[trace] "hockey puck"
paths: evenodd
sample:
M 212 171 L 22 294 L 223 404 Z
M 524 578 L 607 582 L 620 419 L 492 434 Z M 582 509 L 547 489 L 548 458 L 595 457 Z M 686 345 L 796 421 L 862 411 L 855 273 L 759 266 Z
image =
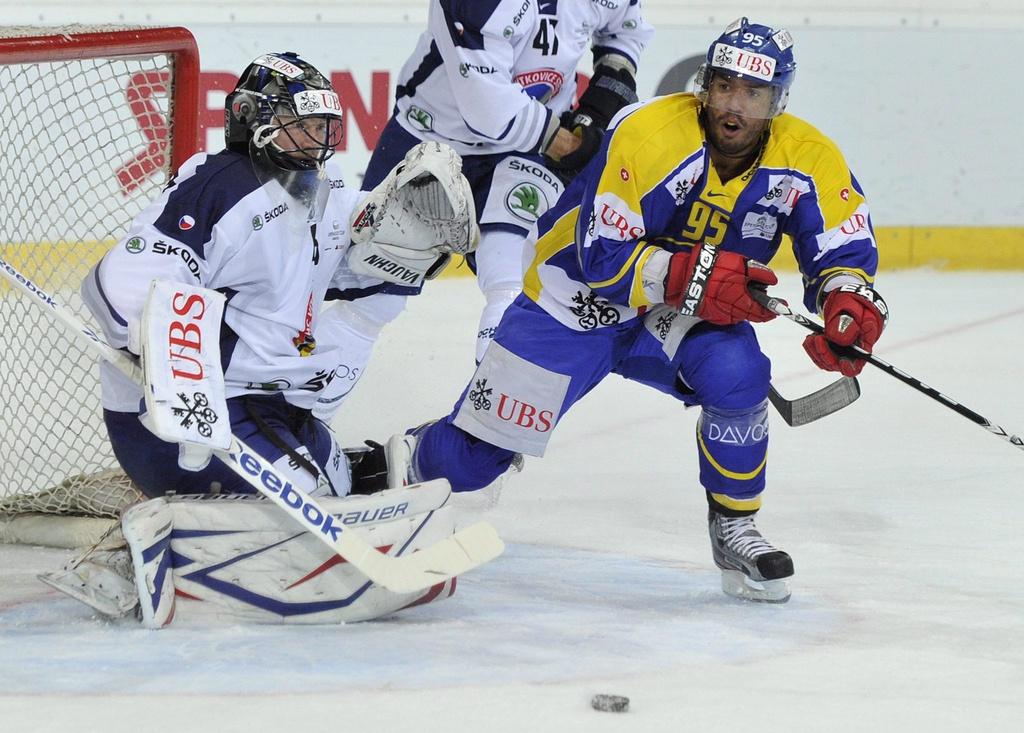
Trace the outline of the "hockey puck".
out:
M 591 707 L 596 710 L 606 712 L 617 712 L 615 713 L 627 712 L 629 707 L 629 698 L 624 696 L 605 694 L 595 694 L 591 700 Z

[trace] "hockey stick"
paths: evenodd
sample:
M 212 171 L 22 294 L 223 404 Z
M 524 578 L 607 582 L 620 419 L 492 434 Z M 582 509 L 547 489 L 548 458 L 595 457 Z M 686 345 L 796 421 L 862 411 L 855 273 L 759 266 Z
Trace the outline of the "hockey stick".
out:
M 792 400 L 785 399 L 772 385 L 769 394 L 769 400 L 788 425 L 795 427 L 805 425 L 827 416 L 851 404 L 858 399 L 861 393 L 857 379 L 850 377 L 844 377 L 814 392 Z
M 263 495 L 270 499 L 295 521 L 374 582 L 396 593 L 418 592 L 498 557 L 505 546 L 492 526 L 485 522 L 478 522 L 429 547 L 408 556 L 398 557 L 382 554 L 355 532 L 341 524 L 314 499 L 295 487 L 291 481 L 236 437 L 232 436 L 230 450 L 215 450 L 214 455 Z M 67 307 L 62 305 L 0 257 L 0 273 L 54 319 L 68 328 L 88 350 L 111 363 L 141 387 L 146 388 L 142 370 L 136 360 L 109 345 L 105 339 L 84 323 Z
M 1003 428 L 992 423 L 986 418 L 874 355 L 857 347 L 829 346 L 838 355 L 853 359 L 863 359 L 877 368 L 947 407 L 1024 451 L 1024 440 L 1016 435 L 1010 434 Z M 823 326 L 791 310 L 785 302 L 771 296 L 762 290 L 753 288 L 749 291 L 756 301 L 773 312 L 794 322 L 815 333 L 824 333 Z

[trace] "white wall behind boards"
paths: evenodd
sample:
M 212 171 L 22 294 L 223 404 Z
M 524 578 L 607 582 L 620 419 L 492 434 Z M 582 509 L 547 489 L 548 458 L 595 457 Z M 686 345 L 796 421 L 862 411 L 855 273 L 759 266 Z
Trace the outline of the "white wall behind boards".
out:
M 1017 0 L 912 2 L 895 0 L 888 3 L 760 3 L 754 20 L 787 26 L 795 35 L 798 72 L 788 110 L 809 120 L 838 143 L 869 197 L 876 226 L 1024 226 L 1024 143 L 1021 131 L 1024 102 L 1015 82 L 1024 12 Z M 198 39 L 204 73 L 206 138 L 210 147 L 219 147 L 223 91 L 251 58 L 267 50 L 295 50 L 332 76 L 348 107 L 348 138 L 341 158 L 349 180 L 356 181 L 393 103 L 394 77 L 420 32 L 427 2 L 267 2 L 259 0 L 244 2 L 94 2 L 77 4 L 35 0 L 29 6 L 0 0 L 0 16 L 6 23 L 121 22 L 186 25 Z M 745 11 L 740 3 L 688 3 L 681 0 L 644 0 L 648 15 L 658 31 L 641 64 L 638 89 L 642 97 L 677 89 L 688 83 L 698 58 L 725 24 Z

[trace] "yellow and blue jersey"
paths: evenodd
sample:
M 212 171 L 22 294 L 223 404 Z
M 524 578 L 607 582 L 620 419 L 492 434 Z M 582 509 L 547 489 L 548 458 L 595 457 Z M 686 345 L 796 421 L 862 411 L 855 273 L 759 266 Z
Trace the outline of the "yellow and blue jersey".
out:
M 864 194 L 835 143 L 809 124 L 786 113 L 771 121 L 770 134 L 760 157 L 747 171 L 723 183 L 710 158 L 698 115 L 700 103 L 692 94 L 672 94 L 626 108 L 613 123 L 596 157 L 539 221 L 535 235 L 528 240 L 524 293 L 565 325 L 580 331 L 633 319 L 653 305 L 645 291 L 642 275 L 644 263 L 659 247 L 671 253 L 685 251 L 698 242 L 708 242 L 762 262 L 769 263 L 787 234 L 804 278 L 806 307 L 816 312 L 822 286 L 833 276 L 850 273 L 872 283 L 877 266 L 877 247 Z

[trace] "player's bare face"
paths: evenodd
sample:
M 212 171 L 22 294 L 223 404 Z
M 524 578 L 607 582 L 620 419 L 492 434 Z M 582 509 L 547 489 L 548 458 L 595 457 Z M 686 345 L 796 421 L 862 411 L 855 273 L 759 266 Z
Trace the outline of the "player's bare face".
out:
M 770 86 L 740 78 L 728 77 L 716 74 L 709 86 L 705 116 L 706 128 L 705 132 L 709 141 L 719 152 L 731 157 L 746 156 L 759 145 L 761 136 L 768 123 L 773 102 L 773 91 Z

